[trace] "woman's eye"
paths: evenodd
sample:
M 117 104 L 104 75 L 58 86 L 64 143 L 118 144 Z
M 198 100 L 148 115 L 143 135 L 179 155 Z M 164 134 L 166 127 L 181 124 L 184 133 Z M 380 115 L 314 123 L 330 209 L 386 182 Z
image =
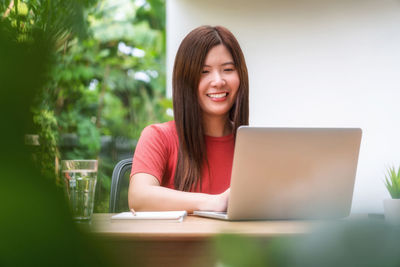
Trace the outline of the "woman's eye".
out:
M 208 70 L 204 70 L 203 69 L 202 74 L 206 74 L 210 72 Z
M 227 68 L 225 69 L 224 70 L 224 71 L 229 72 L 234 71 L 234 69 L 232 68 Z

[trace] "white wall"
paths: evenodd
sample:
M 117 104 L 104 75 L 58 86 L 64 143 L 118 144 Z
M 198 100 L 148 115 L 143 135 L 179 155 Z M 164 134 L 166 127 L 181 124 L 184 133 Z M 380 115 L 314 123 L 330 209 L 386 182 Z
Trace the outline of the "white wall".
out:
M 383 212 L 382 199 L 389 197 L 382 182 L 386 167 L 391 164 L 400 164 L 400 2 L 393 0 L 275 0 L 263 1 L 249 0 L 245 1 L 231 0 L 167 0 L 167 48 L 168 94 L 171 95 L 171 76 L 174 57 L 181 40 L 191 29 L 204 24 L 227 26 L 239 40 L 247 61 L 250 79 L 250 124 L 259 126 L 358 127 L 363 128 L 363 137 L 356 180 L 352 212 Z

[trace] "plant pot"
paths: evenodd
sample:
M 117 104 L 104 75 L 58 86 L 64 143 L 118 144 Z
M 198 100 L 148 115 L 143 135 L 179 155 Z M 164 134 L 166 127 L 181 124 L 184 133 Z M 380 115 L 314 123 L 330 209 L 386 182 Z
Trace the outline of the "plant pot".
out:
M 400 225 L 400 199 L 385 199 L 384 202 L 384 213 L 386 222 L 387 222 L 394 225 Z

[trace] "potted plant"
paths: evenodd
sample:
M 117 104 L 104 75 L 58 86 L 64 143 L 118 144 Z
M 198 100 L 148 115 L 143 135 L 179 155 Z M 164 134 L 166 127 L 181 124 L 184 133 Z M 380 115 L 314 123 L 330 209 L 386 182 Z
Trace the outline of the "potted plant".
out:
M 384 213 L 386 221 L 392 224 L 400 224 L 400 166 L 397 172 L 393 166 L 388 168 L 387 173 L 385 176 L 385 185 L 389 192 L 392 198 L 384 200 Z

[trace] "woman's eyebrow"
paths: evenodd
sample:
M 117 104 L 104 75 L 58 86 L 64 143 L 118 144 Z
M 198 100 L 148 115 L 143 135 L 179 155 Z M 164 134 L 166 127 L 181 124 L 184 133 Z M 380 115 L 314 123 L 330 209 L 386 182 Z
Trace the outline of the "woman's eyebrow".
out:
M 226 62 L 222 64 L 221 65 L 221 66 L 230 65 L 235 65 L 234 62 L 228 61 L 230 62 Z M 210 65 L 206 65 L 206 64 L 202 67 L 212 67 Z

